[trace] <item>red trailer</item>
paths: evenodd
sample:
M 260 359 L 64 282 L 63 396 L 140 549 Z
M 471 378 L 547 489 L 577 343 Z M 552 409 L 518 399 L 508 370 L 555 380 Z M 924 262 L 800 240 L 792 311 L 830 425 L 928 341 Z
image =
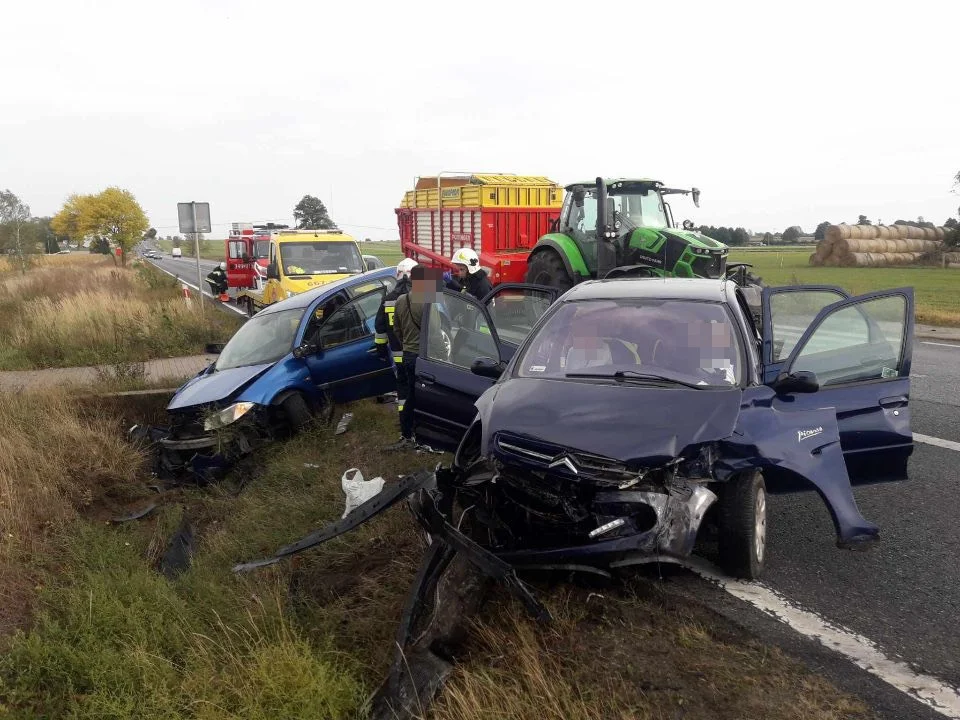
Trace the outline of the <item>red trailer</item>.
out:
M 447 268 L 451 266 L 449 259 L 457 248 L 469 247 L 476 251 L 492 283 L 523 282 L 526 272 L 527 256 L 540 237 L 550 232 L 553 224 L 559 218 L 563 189 L 549 178 L 498 174 L 471 174 L 451 176 L 418 177 L 414 190 L 406 192 L 401 207 L 396 209 L 403 255 L 426 265 Z

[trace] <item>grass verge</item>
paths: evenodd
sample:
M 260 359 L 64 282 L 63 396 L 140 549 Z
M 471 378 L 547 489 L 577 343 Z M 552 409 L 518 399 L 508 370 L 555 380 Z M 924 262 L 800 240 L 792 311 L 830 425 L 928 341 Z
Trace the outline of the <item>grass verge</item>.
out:
M 141 362 L 154 358 L 199 354 L 207 342 L 224 342 L 239 327 L 241 320 L 225 313 L 207 312 L 202 324 L 196 305 L 185 305 L 175 280 L 138 261 L 123 269 L 104 257 L 78 254 L 74 256 L 53 256 L 60 261 L 42 263 L 24 275 L 8 272 L 0 275 L 0 299 L 5 311 L 0 317 L 0 332 L 6 340 L 0 348 L 0 370 L 18 370 Z
M 125 718 L 354 718 L 390 663 L 393 633 L 424 546 L 406 510 L 399 506 L 354 532 L 283 563 L 239 576 L 229 571 L 234 562 L 260 557 L 342 514 L 341 475 L 350 466 L 392 482 L 398 475 L 436 462 L 438 457 L 383 453 L 377 448 L 395 437 L 395 409 L 365 401 L 350 408 L 355 418 L 346 434 L 334 437 L 332 427 L 318 425 L 291 441 L 268 448 L 255 466 L 237 469 L 229 483 L 205 489 L 183 488 L 157 496 L 144 489 L 142 457 L 120 439 L 129 414 L 112 400 L 81 403 L 64 391 L 0 398 L 0 423 L 24 429 L 8 436 L 1 467 L 4 534 L 13 529 L 17 541 L 3 544 L 5 577 L 21 578 L 19 631 L 5 639 L 0 664 L 0 713 L 13 717 Z M 540 586 L 540 592 L 559 620 L 553 627 L 533 624 L 512 599 L 497 593 L 475 625 L 468 655 L 428 718 L 669 718 L 803 718 L 866 718 L 863 707 L 779 653 L 761 645 L 705 609 L 669 594 L 669 588 L 643 578 L 596 595 L 581 588 Z M 191 568 L 170 581 L 153 568 L 186 512 L 198 538 Z M 160 502 L 158 510 L 141 521 L 111 525 L 108 519 L 149 503 Z M 249 481 L 238 494 L 236 482 L 243 475 Z

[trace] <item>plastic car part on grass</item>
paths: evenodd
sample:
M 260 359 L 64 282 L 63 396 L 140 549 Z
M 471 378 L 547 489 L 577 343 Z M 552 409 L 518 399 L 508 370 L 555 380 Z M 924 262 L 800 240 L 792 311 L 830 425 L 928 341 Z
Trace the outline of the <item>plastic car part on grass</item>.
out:
M 381 477 L 377 477 L 365 482 L 362 472 L 357 468 L 350 468 L 342 474 L 341 486 L 346 498 L 345 509 L 341 519 L 346 517 L 355 509 L 371 499 L 382 491 L 385 480 Z

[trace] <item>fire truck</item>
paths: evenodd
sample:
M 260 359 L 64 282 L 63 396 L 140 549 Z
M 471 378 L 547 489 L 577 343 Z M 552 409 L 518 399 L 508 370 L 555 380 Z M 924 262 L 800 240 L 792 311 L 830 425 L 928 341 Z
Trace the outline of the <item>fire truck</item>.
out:
M 462 174 L 441 173 L 436 176 L 417 178 L 414 189 L 406 192 L 400 206 L 396 211 L 403 254 L 427 266 L 449 268 L 452 252 L 461 247 L 469 247 L 476 251 L 492 283 L 524 282 L 528 255 L 541 236 L 548 234 L 559 217 L 563 199 L 563 188 L 546 177 L 472 173 Z
M 270 240 L 276 237 L 280 231 L 289 228 L 285 225 L 255 225 L 251 223 L 236 222 L 231 224 L 230 234 L 225 241 L 225 257 L 228 288 L 243 289 L 257 289 L 262 287 L 266 280 L 266 272 L 269 261 Z

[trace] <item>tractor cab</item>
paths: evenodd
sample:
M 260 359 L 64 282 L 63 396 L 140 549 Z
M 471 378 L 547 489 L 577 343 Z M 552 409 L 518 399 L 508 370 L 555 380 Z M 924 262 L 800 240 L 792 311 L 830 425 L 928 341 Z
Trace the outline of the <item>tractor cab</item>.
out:
M 594 182 L 575 183 L 567 186 L 561 213 L 551 232 L 540 239 L 529 258 L 526 282 L 567 288 L 585 279 L 621 276 L 625 274 L 716 278 L 725 276 L 728 247 L 692 229 L 692 223 L 685 222 L 683 228 L 677 228 L 666 196 L 677 194 L 691 195 L 698 208 L 700 190 L 667 188 L 662 182 L 651 179 L 598 179 Z

